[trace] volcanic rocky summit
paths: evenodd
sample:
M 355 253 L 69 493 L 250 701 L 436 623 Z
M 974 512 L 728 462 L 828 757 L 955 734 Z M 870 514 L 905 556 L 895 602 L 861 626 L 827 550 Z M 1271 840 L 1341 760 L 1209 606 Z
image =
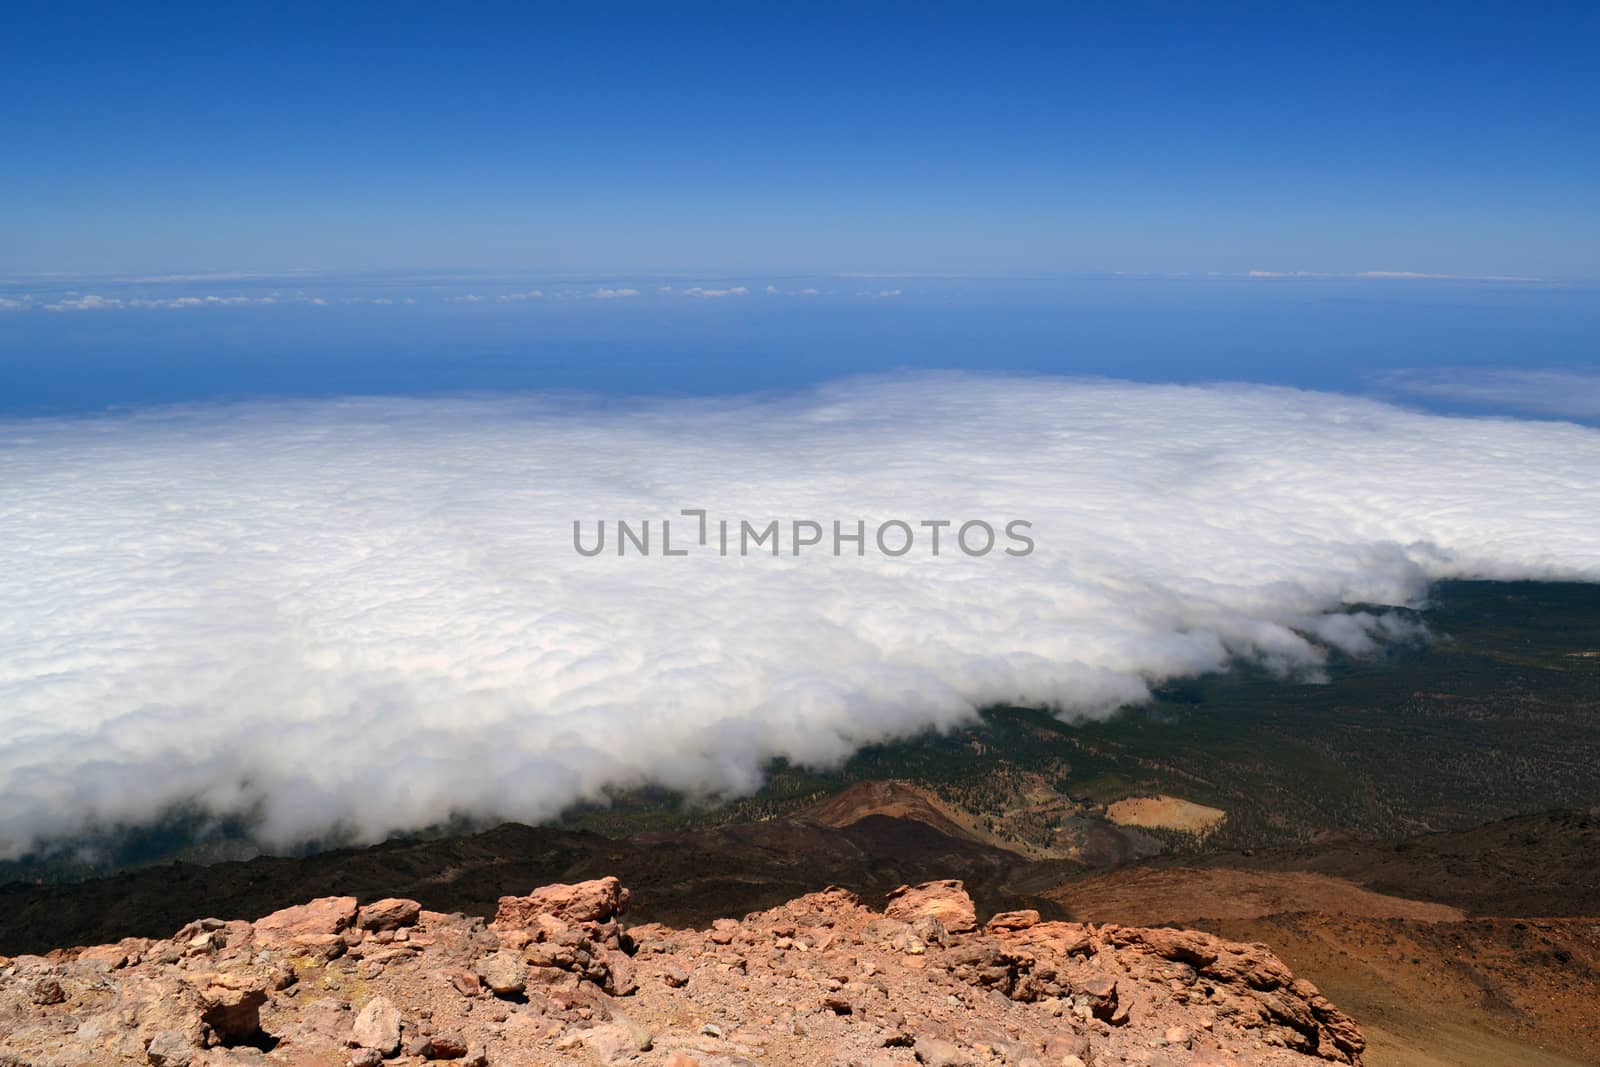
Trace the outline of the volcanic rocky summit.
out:
M 422 910 L 414 901 L 325 897 L 250 921 L 201 918 L 162 940 L 134 938 L 110 945 L 0 960 L 0 1065 L 290 1065 L 354 1067 L 451 1061 L 465 1065 L 624 1064 L 699 1067 L 757 1064 L 798 1065 L 1086 1067 L 1114 1064 L 1181 1065 L 1358 1063 L 1365 1042 L 1349 1018 L 1266 949 L 1191 931 L 1042 921 L 1032 910 L 997 914 L 982 926 L 960 881 L 901 888 L 879 912 L 845 890 L 831 889 L 704 929 L 622 924 L 629 893 L 612 877 L 504 897 L 493 920 Z

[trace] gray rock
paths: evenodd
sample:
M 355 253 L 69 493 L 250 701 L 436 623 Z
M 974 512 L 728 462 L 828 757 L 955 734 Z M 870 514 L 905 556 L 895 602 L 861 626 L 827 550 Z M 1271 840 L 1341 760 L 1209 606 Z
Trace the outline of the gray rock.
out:
M 522 962 L 512 953 L 503 950 L 479 960 L 475 966 L 475 972 L 487 987 L 497 995 L 504 996 L 514 995 L 523 992 L 526 986 L 526 969 Z
M 146 1047 L 146 1056 L 151 1067 L 189 1067 L 194 1057 L 194 1049 L 185 1034 L 178 1030 L 169 1029 L 160 1031 L 153 1036 Z
M 592 1029 L 583 1035 L 583 1045 L 593 1051 L 602 1062 L 613 1063 L 629 1058 L 639 1052 L 648 1051 L 653 1047 L 653 1036 L 647 1026 L 625 1019 L 619 1018 L 614 1022 Z
M 363 1048 L 372 1049 L 386 1056 L 391 1054 L 399 1048 L 401 1041 L 401 1015 L 397 1008 L 385 997 L 375 996 L 367 1003 L 355 1020 L 352 1039 L 355 1044 Z

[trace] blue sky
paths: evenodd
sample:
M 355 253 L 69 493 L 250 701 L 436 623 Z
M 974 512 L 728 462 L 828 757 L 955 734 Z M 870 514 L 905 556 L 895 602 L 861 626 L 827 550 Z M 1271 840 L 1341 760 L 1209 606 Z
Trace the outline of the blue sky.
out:
M 0 274 L 350 270 L 1086 272 L 1402 271 L 1572 279 L 1600 278 L 1600 81 L 1591 70 L 1600 14 L 1595 4 L 1407 5 L 863 5 L 812 6 L 295 5 L 8 5 L 1 40 Z

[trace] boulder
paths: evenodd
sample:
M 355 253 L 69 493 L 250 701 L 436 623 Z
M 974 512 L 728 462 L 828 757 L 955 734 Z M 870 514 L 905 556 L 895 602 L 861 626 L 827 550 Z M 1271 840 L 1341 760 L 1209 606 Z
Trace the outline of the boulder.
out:
M 510 996 L 522 993 L 526 987 L 527 977 L 525 965 L 514 953 L 502 950 L 477 961 L 474 972 L 488 988 L 498 996 Z
M 363 1008 L 356 1018 L 351 1039 L 354 1044 L 362 1048 L 374 1050 L 385 1056 L 393 1054 L 399 1048 L 401 1041 L 401 1014 L 393 1003 L 383 996 L 374 996 Z
M 265 980 L 248 974 L 210 973 L 200 976 L 196 984 L 201 1010 L 201 1021 L 210 1031 L 216 1043 L 228 1045 L 247 1041 L 260 1033 L 259 1010 L 268 1000 Z
M 582 1035 L 582 1043 L 603 1062 L 610 1063 L 628 1058 L 640 1052 L 649 1051 L 653 1046 L 653 1035 L 647 1026 L 619 1017 L 615 1021 L 589 1030 Z
M 104 964 L 108 970 L 119 969 L 127 965 L 130 959 L 130 949 L 125 943 L 92 947 L 81 951 L 78 957 L 80 963 L 98 962 Z
M 430 1052 L 432 1058 L 440 1060 L 454 1060 L 466 1057 L 468 1052 L 468 1043 L 458 1034 L 436 1034 L 430 1040 L 431 1047 Z
M 421 912 L 421 906 L 417 901 L 400 898 L 386 898 L 361 907 L 357 915 L 356 923 L 362 929 L 375 932 L 395 930 L 415 925 Z
M 146 1057 L 151 1067 L 191 1067 L 196 1051 L 184 1032 L 172 1029 L 165 1029 L 154 1034 L 146 1045 Z
M 356 897 L 321 897 L 308 903 L 279 910 L 256 920 L 253 925 L 258 940 L 267 942 L 288 941 L 301 936 L 335 935 L 350 927 L 355 921 L 357 913 Z
M 950 933 L 965 933 L 976 929 L 976 913 L 974 904 L 960 880 L 941 880 L 914 886 L 902 886 L 889 894 L 884 914 L 889 918 L 911 923 L 924 918 L 934 918 Z
M 592 923 L 607 922 L 625 911 L 629 893 L 615 876 L 571 884 L 558 883 L 536 889 L 526 896 L 500 898 L 494 922 L 495 926 L 522 927 L 534 925 L 537 917 L 548 916 L 569 922 Z

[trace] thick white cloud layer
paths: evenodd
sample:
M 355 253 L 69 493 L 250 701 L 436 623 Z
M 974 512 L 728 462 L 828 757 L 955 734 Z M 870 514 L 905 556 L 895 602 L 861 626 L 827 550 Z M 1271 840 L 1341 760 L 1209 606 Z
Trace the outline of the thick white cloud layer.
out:
M 1387 625 L 1381 616 L 1339 614 L 1345 603 L 1415 604 L 1430 580 L 1450 576 L 1600 579 L 1600 431 L 1568 424 L 1440 418 L 1352 398 L 1249 386 L 1202 388 L 955 376 L 846 383 L 797 397 L 611 405 L 550 398 L 285 402 L 0 426 L 0 856 L 93 825 L 144 820 L 181 801 L 261 815 L 265 838 L 283 843 L 339 827 L 368 839 L 456 814 L 538 819 L 607 785 L 652 780 L 688 790 L 748 790 L 768 756 L 832 762 L 868 742 L 959 722 L 988 701 L 1046 703 L 1090 715 L 1142 696 L 1153 681 L 1252 659 L 1288 670 L 1314 670 L 1326 645 L 1361 650 Z M 902 558 L 788 552 L 724 558 L 697 546 L 687 558 L 578 556 L 571 522 L 651 519 L 659 552 L 659 521 L 684 507 L 747 520 L 894 520 L 1030 520 L 1034 554 L 977 558 L 920 546 Z M 677 517 L 674 544 L 688 544 L 694 522 Z

